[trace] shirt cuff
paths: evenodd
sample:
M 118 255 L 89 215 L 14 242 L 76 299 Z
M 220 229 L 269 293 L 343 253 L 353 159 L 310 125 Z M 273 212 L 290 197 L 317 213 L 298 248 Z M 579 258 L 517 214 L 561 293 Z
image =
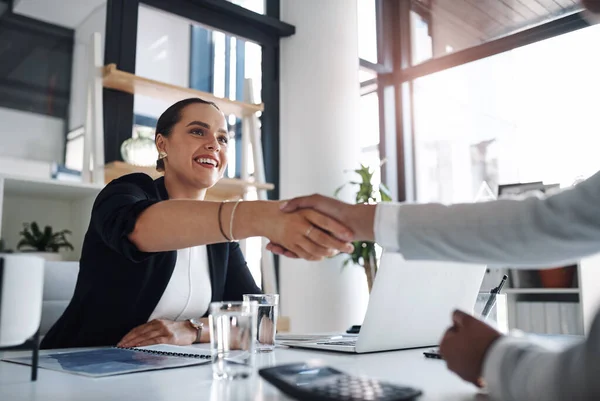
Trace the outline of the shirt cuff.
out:
M 396 252 L 400 252 L 398 244 L 398 217 L 401 205 L 393 203 L 379 203 L 376 207 L 374 226 L 375 241 L 382 247 L 387 250 Z
M 495 400 L 509 400 L 507 393 L 510 383 L 503 382 L 503 367 L 504 357 L 507 355 L 510 348 L 518 347 L 530 344 L 528 340 L 522 337 L 503 336 L 494 342 L 486 354 L 483 369 L 483 377 L 487 387 L 490 397 Z

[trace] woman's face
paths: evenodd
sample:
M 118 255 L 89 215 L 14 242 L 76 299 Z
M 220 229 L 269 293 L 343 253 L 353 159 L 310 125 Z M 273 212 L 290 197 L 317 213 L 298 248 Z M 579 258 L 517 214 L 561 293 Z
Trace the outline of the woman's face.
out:
M 187 106 L 182 110 L 179 122 L 174 125 L 169 136 L 157 135 L 156 141 L 159 151 L 164 151 L 167 155 L 165 163 L 165 173 L 175 177 L 184 184 L 192 186 L 197 189 L 211 188 L 218 180 L 222 178 L 227 165 L 227 150 L 229 137 L 225 118 L 221 112 L 211 105 L 207 104 L 194 103 Z

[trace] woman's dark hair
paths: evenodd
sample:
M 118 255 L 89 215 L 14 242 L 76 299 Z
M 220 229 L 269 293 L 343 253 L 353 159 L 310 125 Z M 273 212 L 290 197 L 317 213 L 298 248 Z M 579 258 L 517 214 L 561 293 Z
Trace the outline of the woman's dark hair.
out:
M 165 110 L 159 118 L 156 125 L 155 136 L 159 134 L 159 133 L 166 137 L 170 135 L 174 125 L 180 121 L 182 112 L 188 105 L 195 104 L 206 104 L 211 105 L 220 111 L 219 107 L 213 102 L 204 100 L 200 98 L 188 98 L 183 100 L 182 100 L 175 103 Z M 165 171 L 164 160 L 158 158 L 156 167 L 157 171 Z

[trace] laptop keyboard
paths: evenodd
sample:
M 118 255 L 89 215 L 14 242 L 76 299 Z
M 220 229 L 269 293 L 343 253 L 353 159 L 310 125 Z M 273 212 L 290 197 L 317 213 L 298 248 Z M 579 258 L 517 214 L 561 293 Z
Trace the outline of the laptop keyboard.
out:
M 319 342 L 316 344 L 323 345 L 328 345 L 343 346 L 347 346 L 352 347 L 356 346 L 356 341 L 357 340 L 353 339 L 352 340 L 336 341 L 331 341 Z

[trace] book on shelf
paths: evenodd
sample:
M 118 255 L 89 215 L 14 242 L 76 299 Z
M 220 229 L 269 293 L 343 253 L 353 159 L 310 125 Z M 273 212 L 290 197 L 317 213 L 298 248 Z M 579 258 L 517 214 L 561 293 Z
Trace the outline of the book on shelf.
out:
M 515 313 L 516 316 L 511 317 L 512 327 L 526 332 L 538 334 L 567 335 L 583 335 L 583 329 L 582 314 L 579 302 L 538 302 L 516 301 L 508 313 Z

